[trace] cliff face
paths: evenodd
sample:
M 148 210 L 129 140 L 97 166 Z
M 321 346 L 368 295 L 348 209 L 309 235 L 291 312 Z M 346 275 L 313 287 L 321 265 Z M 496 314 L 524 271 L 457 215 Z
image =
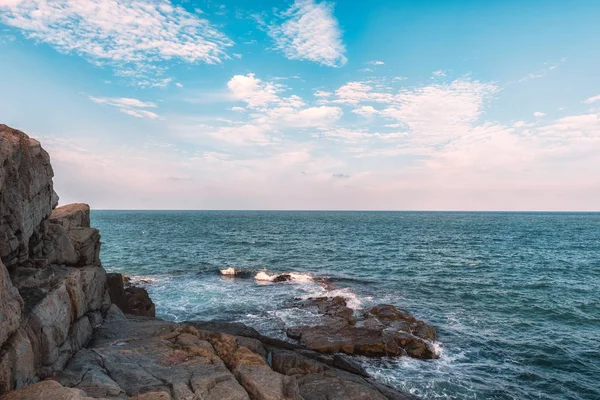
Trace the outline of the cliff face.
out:
M 87 344 L 94 330 L 102 321 L 102 313 L 108 309 L 110 302 L 106 288 L 106 274 L 99 261 L 100 236 L 98 231 L 90 227 L 88 206 L 82 203 L 56 208 L 59 199 L 53 189 L 53 172 L 48 154 L 39 143 L 22 132 L 0 124 L 0 394 L 33 383 L 62 369 L 73 354 Z

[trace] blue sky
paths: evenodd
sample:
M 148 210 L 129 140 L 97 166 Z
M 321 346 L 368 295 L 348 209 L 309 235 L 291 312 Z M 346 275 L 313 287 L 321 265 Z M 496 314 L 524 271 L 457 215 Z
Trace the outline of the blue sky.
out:
M 0 121 L 38 138 L 50 153 L 56 174 L 55 185 L 63 203 L 82 200 L 97 208 L 168 209 L 570 210 L 598 210 L 600 195 L 600 23 L 600 4 L 596 1 L 338 1 L 298 0 L 294 1 L 42 0 L 0 0 Z

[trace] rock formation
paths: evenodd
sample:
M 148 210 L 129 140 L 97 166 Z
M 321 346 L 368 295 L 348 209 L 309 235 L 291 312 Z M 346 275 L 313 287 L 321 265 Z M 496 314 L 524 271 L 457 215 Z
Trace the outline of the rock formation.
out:
M 143 288 L 131 285 L 128 278 L 119 273 L 109 273 L 107 276 L 107 283 L 111 301 L 118 306 L 124 313 L 133 315 L 151 317 L 155 317 L 155 305 L 150 298 L 147 291 Z
M 79 204 L 56 208 L 58 197 L 53 189 L 53 173 L 48 154 L 41 148 L 40 143 L 19 131 L 0 124 L 0 393 L 27 385 L 49 376 L 62 369 L 73 354 L 86 345 L 91 338 L 93 331 L 102 321 L 102 314 L 110 305 L 106 284 L 106 274 L 99 261 L 100 236 L 97 230 L 90 227 L 88 205 Z
M 353 345 L 352 351 L 344 344 L 324 347 L 322 339 L 315 340 L 315 330 L 299 327 L 288 333 L 301 341 L 297 344 L 262 336 L 255 330 L 240 323 L 192 322 L 181 324 L 154 319 L 155 307 L 145 290 L 128 285 L 121 274 L 107 275 L 100 262 L 100 233 L 90 226 L 90 208 L 85 204 L 72 204 L 56 208 L 58 200 L 52 184 L 53 174 L 48 155 L 37 142 L 21 132 L 0 124 L 0 392 L 1 400 L 79 400 L 102 399 L 167 400 L 319 400 L 323 399 L 404 400 L 415 398 L 377 382 L 354 360 L 338 352 L 371 354 L 381 341 Z M 393 344 L 411 354 L 401 334 L 417 338 L 433 338 L 435 334 L 427 325 L 388 306 L 373 308 L 358 322 L 341 298 L 317 300 L 315 304 L 329 320 L 335 337 L 357 329 L 368 329 L 388 338 L 382 344 L 390 355 Z
M 300 344 L 308 349 L 323 353 L 340 353 L 370 356 L 399 356 L 406 355 L 421 359 L 432 359 L 437 357 L 431 342 L 436 339 L 436 331 L 432 326 L 398 310 L 392 305 L 378 305 L 365 312 L 359 319 L 354 317 L 354 311 L 346 306 L 346 301 L 343 297 L 325 298 L 310 299 L 301 305 L 305 307 L 316 307 L 323 315 L 321 323 L 315 326 L 297 326 L 286 329 L 288 337 L 298 340 Z

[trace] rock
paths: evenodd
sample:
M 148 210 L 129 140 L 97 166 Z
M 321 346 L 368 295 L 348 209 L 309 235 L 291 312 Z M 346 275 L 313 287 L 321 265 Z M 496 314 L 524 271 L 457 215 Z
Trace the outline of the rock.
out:
M 260 333 L 253 328 L 249 327 L 242 323 L 234 322 L 208 321 L 189 321 L 185 323 L 198 328 L 196 329 L 212 331 L 231 334 L 230 335 L 247 337 L 257 339 L 261 337 Z
M 360 376 L 366 377 L 370 376 L 366 371 L 360 364 L 348 357 L 340 354 L 335 354 L 333 357 L 333 366 Z
M 107 285 L 111 301 L 119 307 L 124 313 L 134 315 L 140 316 L 155 317 L 155 306 L 145 289 L 129 285 L 128 279 L 121 274 L 117 273 L 107 274 Z
M 100 249 L 100 235 L 98 230 L 93 228 L 77 227 L 69 229 L 68 233 L 77 255 L 77 266 L 84 266 L 91 265 L 100 266 L 100 261 L 99 257 Z
M 407 355 L 418 359 L 429 359 L 438 358 L 431 343 L 436 337 L 434 328 L 428 324 L 415 318 L 408 314 L 398 310 L 393 305 L 378 305 L 363 314 L 362 319 L 357 321 L 352 310 L 347 307 L 345 300 L 339 297 L 311 299 L 302 303 L 303 306 L 316 306 L 324 316 L 320 325 L 312 326 L 297 326 L 288 328 L 286 333 L 291 339 L 298 340 L 301 345 L 310 350 L 327 354 L 342 353 L 354 355 L 362 355 L 374 357 Z
M 19 328 L 21 320 L 21 314 L 23 305 L 23 301 L 18 291 L 13 285 L 7 270 L 0 260 L 0 346 Z
M 11 336 L 9 340 L 5 343 L 0 352 L 0 393 L 4 393 L 13 389 L 22 387 L 28 384 L 36 382 L 36 357 L 34 353 L 34 348 L 32 344 L 25 328 L 21 328 Z
M 30 253 L 34 254 L 39 247 L 45 226 L 42 223 L 49 215 L 58 202 L 58 197 L 53 189 L 52 181 L 53 173 L 48 153 L 42 149 L 39 142 L 22 132 L 0 124 L 0 259 L 9 268 L 30 258 Z
M 55 208 L 52 212 L 49 219 L 51 223 L 56 223 L 61 225 L 66 231 L 70 231 L 73 228 L 90 228 L 90 209 L 89 205 L 82 203 L 74 203 Z
M 77 265 L 79 257 L 71 240 L 68 233 L 62 225 L 57 223 L 50 223 L 48 226 L 48 230 L 44 240 L 44 244 L 43 253 L 49 264 Z
M 388 400 L 383 394 L 363 380 L 346 379 L 344 377 L 332 372 L 327 371 L 322 373 L 306 375 L 298 379 L 298 383 L 301 395 L 304 399 L 325 400 Z
M 234 369 L 235 376 L 253 400 L 302 400 L 299 394 L 299 389 L 294 378 L 277 373 L 272 370 L 266 365 L 240 365 Z
M 278 275 L 271 281 L 275 283 L 282 282 L 291 281 L 292 279 L 291 275 L 289 274 L 281 274 L 279 275 Z
M 92 400 L 92 398 L 86 396 L 86 393 L 80 390 L 68 388 L 64 387 L 54 380 L 47 380 L 26 387 L 17 391 L 12 392 L 2 397 L 1 400 Z
M 249 349 L 253 352 L 260 355 L 265 361 L 268 357 L 268 353 L 263 344 L 260 340 L 252 338 L 240 336 L 235 337 L 238 347 L 245 347 Z
M 272 352 L 272 366 L 275 371 L 287 375 L 303 375 L 316 373 L 320 373 L 328 369 L 325 365 L 317 361 L 306 358 L 295 352 L 283 350 L 277 350 Z

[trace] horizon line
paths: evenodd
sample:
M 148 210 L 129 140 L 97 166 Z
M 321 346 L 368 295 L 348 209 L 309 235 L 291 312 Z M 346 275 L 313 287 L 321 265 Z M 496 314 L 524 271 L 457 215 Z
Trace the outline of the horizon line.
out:
M 394 212 L 415 213 L 424 212 L 447 213 L 600 213 L 600 210 L 479 210 L 441 209 L 417 209 L 413 210 L 407 209 L 391 209 L 387 210 L 369 209 L 182 209 L 172 208 L 160 209 L 138 208 L 140 209 L 128 208 L 97 208 L 89 207 L 93 211 L 185 211 L 196 212 L 200 211 L 211 212 L 299 212 Z

